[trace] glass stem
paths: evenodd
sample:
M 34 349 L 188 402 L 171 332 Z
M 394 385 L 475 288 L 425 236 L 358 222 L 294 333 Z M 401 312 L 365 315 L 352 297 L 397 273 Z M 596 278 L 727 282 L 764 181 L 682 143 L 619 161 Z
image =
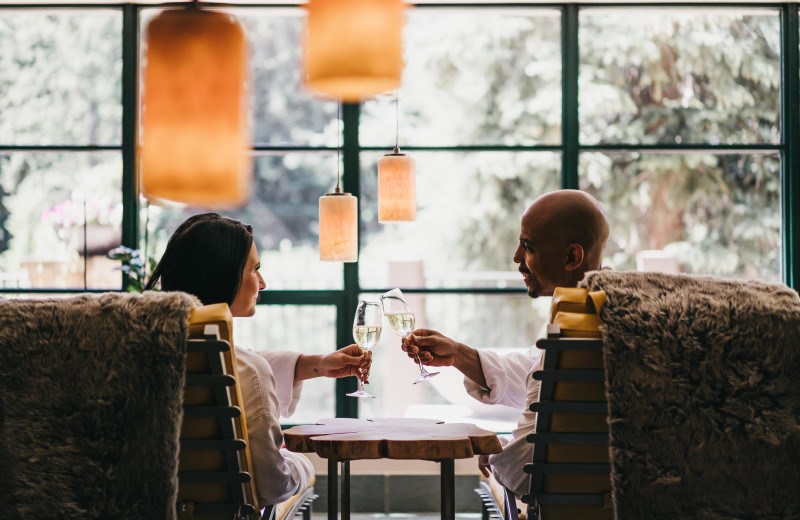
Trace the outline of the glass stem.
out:
M 421 374 L 423 374 L 423 375 L 427 372 L 423 365 L 419 356 L 418 353 L 415 353 L 414 355 L 420 369 Z M 403 336 L 406 337 L 408 336 Z
M 415 354 L 415 356 L 421 372 L 425 373 L 425 369 L 420 359 L 418 354 Z

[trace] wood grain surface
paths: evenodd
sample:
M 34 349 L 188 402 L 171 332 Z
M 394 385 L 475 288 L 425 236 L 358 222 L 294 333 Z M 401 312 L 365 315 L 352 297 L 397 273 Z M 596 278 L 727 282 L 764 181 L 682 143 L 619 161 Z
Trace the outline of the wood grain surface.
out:
M 395 418 L 371 419 L 332 418 L 320 420 L 317 424 L 296 426 L 283 432 L 286 446 L 289 450 L 297 452 L 315 452 L 321 457 L 353 460 L 383 458 L 432 460 L 466 458 L 476 455 L 499 453 L 502 449 L 496 434 L 467 423 L 448 423 L 431 419 Z

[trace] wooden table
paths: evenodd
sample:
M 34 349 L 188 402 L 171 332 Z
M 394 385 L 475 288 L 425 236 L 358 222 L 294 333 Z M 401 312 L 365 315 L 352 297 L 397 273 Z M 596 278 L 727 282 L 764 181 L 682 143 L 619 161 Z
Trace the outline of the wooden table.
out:
M 296 426 L 283 432 L 286 446 L 289 450 L 297 452 L 314 452 L 328 460 L 328 520 L 337 520 L 338 462 L 342 465 L 341 510 L 342 520 L 350 520 L 350 475 L 349 464 L 351 460 L 384 458 L 429 460 L 441 463 L 441 516 L 443 520 L 455 520 L 454 473 L 454 459 L 472 457 L 476 455 L 499 453 L 502 448 L 495 434 L 466 423 L 447 423 L 431 419 L 388 418 L 384 419 L 357 419 L 338 418 L 320 420 L 317 424 Z

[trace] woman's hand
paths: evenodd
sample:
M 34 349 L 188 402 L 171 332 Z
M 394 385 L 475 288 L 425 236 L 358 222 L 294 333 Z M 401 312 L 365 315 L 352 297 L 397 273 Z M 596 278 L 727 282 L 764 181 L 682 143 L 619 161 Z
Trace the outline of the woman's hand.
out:
M 355 343 L 329 354 L 322 356 L 321 365 L 321 375 L 336 378 L 351 376 L 359 377 L 364 383 L 368 383 L 367 378 L 371 367 L 372 355 L 371 351 L 363 352 Z
M 299 381 L 323 376 L 337 378 L 351 376 L 356 376 L 366 383 L 371 365 L 371 352 L 363 352 L 355 343 L 346 347 L 326 355 L 301 355 L 298 359 L 295 369 L 295 380 Z

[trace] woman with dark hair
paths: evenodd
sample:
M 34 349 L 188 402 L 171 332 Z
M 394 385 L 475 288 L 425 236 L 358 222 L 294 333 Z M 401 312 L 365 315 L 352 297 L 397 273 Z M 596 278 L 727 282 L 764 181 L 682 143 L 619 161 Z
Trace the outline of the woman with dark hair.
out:
M 370 352 L 365 354 L 354 344 L 326 355 L 307 355 L 284 351 L 255 352 L 234 346 L 259 501 L 262 506 L 280 503 L 306 487 L 314 472 L 311 463 L 305 456 L 282 449 L 283 440 L 278 415 L 289 416 L 294 412 L 301 393 L 303 380 L 321 376 L 334 377 L 356 376 L 365 379 L 371 364 Z M 162 291 L 183 291 L 197 296 L 203 304 L 227 303 L 234 318 L 254 315 L 259 291 L 267 287 L 259 271 L 260 264 L 251 226 L 214 213 L 205 213 L 188 218 L 170 238 L 165 251 L 144 290 L 150 290 L 159 285 Z

